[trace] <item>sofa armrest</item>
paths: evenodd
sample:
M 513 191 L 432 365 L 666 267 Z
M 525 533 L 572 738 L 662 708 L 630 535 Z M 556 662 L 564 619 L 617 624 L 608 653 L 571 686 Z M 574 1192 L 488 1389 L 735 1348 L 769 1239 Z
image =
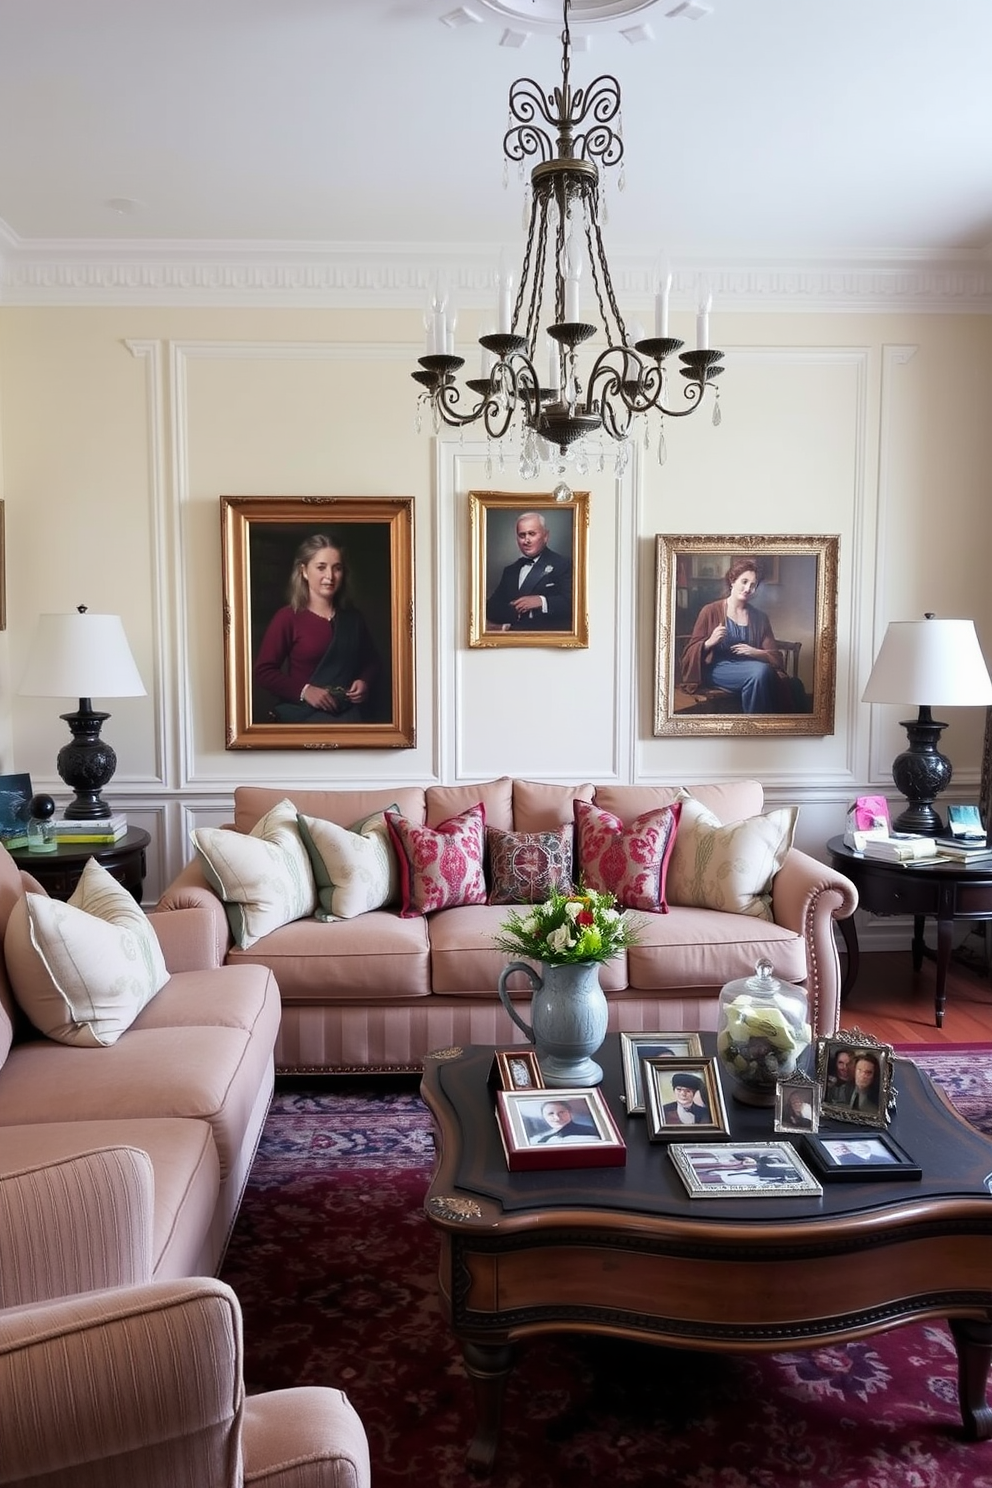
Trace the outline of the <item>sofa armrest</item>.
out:
M 151 917 L 158 931 L 159 913 L 190 909 L 205 910 L 210 914 L 212 924 L 211 939 L 213 959 L 203 965 L 215 966 L 224 964 L 226 956 L 234 943 L 224 906 L 217 894 L 209 884 L 198 861 L 192 859 L 174 879 L 157 903 Z
M 369 1488 L 371 1477 L 368 1439 L 359 1416 L 342 1391 L 325 1387 L 296 1387 L 247 1397 L 245 1404 L 244 1434 L 245 1488 L 258 1483 L 270 1488 L 309 1488 Z
M 235 1483 L 243 1401 L 240 1311 L 231 1289 L 214 1279 L 196 1278 L 101 1291 L 0 1312 L 0 1483 L 28 1484 L 35 1479 L 64 1488 L 101 1481 L 100 1465 L 106 1463 L 106 1481 L 117 1481 L 120 1473 L 144 1488 L 162 1488 L 179 1483 Z
M 0 1307 L 10 1307 L 150 1279 L 152 1267 L 153 1168 L 146 1152 L 123 1146 L 103 1148 L 62 1160 L 0 1175 Z
M 841 978 L 839 958 L 833 928 L 834 921 L 851 916 L 857 907 L 858 897 L 854 884 L 840 873 L 797 849 L 791 849 L 772 884 L 772 910 L 775 923 L 803 935 L 806 948 L 807 975 L 806 981 L 813 1038 L 831 1036 L 839 1027 Z
M 179 909 L 156 909 L 149 912 L 147 917 L 157 937 L 170 973 L 213 969 L 223 965 L 229 942 L 226 917 L 224 917 L 224 932 L 213 908 L 202 904 Z

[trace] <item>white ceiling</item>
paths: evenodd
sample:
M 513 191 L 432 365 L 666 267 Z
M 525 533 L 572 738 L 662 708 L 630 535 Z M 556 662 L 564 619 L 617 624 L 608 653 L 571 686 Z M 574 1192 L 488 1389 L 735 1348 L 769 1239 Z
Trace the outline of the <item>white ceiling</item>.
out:
M 0 0 L 0 256 L 8 261 L 46 253 L 318 250 L 337 246 L 354 254 L 459 246 L 483 256 L 521 240 L 521 189 L 502 190 L 502 142 L 509 84 L 524 73 L 550 89 L 560 77 L 559 0 Z M 701 18 L 674 13 L 679 0 L 639 0 L 618 20 L 615 0 L 574 0 L 572 85 L 612 71 L 622 84 L 627 189 L 609 188 L 608 248 L 633 255 L 667 254 L 676 264 L 924 259 L 987 265 L 992 250 L 992 0 L 700 0 Z M 621 30 L 646 25 L 654 38 L 630 42 Z M 521 47 L 500 45 L 504 32 L 532 33 Z M 444 24 L 468 10 L 480 23 Z

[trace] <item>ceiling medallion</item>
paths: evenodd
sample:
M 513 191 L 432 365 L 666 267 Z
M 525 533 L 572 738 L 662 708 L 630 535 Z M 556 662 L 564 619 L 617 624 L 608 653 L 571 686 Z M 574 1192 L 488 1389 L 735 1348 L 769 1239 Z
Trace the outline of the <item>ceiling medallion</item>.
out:
M 536 160 L 530 174 L 527 240 L 515 299 L 514 280 L 502 256 L 497 281 L 498 329 L 480 336 L 481 375 L 464 381 L 473 398 L 470 406 L 455 377 L 465 362 L 454 350 L 455 317 L 444 281 L 436 279 L 425 315 L 427 348 L 412 376 L 423 387 L 418 402 L 418 430 L 423 406 L 430 410 L 434 431 L 480 424 L 504 468 L 503 441 L 513 427 L 520 437 L 519 476 L 533 479 L 545 464 L 563 486 L 569 463 L 580 478 L 588 472 L 593 457 L 604 470 L 607 441 L 613 444 L 617 477 L 627 468 L 636 419 L 642 420 L 646 445 L 650 441 L 647 414 L 661 415 L 657 458 L 665 460 L 664 416 L 683 417 L 700 409 L 708 385 L 722 373 L 723 352 L 709 348 L 709 298 L 698 308 L 696 350 L 682 351 L 683 342 L 668 335 L 669 272 L 661 273 L 655 286 L 655 335 L 646 338 L 638 325 L 625 326 L 617 301 L 602 239 L 600 169 L 620 168 L 619 190 L 624 186 L 620 87 L 616 78 L 604 73 L 585 88 L 571 88 L 570 0 L 563 0 L 561 83 L 547 93 L 528 77 L 513 82 L 509 95 L 510 124 L 504 137 L 504 181 L 512 161 L 523 175 L 525 160 Z M 586 274 L 597 306 L 601 324 L 590 323 L 581 315 L 580 282 Z M 667 359 L 677 353 L 684 385 L 669 407 Z M 584 381 L 580 374 L 579 349 L 594 337 L 590 369 Z M 545 289 L 552 299 L 552 323 L 541 330 Z M 720 422 L 719 400 L 714 396 L 713 423 Z M 492 476 L 492 447 L 485 472 Z

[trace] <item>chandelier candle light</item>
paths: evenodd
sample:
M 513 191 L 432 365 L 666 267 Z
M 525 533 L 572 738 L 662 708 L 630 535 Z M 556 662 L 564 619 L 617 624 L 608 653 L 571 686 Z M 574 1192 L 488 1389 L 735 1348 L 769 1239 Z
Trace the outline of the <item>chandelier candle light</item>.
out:
M 683 352 L 683 342 L 667 333 L 672 277 L 666 266 L 656 275 L 654 336 L 644 337 L 640 327 L 626 327 L 619 309 L 602 239 L 600 169 L 621 166 L 624 150 L 620 122 L 620 86 L 615 77 L 603 74 L 585 88 L 572 88 L 569 0 L 563 2 L 561 84 L 546 93 L 529 77 L 515 80 L 509 92 L 509 125 L 503 142 L 505 162 L 537 161 L 531 172 L 527 239 L 515 302 L 512 278 L 502 254 L 497 279 L 497 330 L 480 336 L 482 375 L 465 382 L 478 401 L 466 408 L 455 377 L 465 360 L 454 352 L 454 320 L 445 286 L 437 280 L 425 317 L 427 348 L 412 376 L 424 387 L 419 402 L 430 406 L 435 431 L 481 423 L 489 440 L 502 441 L 517 419 L 521 434 L 520 476 L 534 478 L 545 460 L 559 477 L 556 498 L 569 501 L 572 492 L 563 480 L 570 457 L 581 476 L 589 469 L 589 439 L 598 438 L 601 469 L 605 437 L 616 444 L 616 475 L 626 468 L 634 419 L 655 410 L 663 417 L 658 446 L 659 461 L 665 461 L 664 416 L 683 417 L 701 407 L 706 386 L 721 374 L 723 353 L 708 347 L 712 297 L 707 290 L 697 310 L 697 349 Z M 684 384 L 682 401 L 667 407 L 667 359 L 678 352 Z M 577 353 L 583 343 L 605 332 L 605 349 L 597 341 L 587 382 L 581 381 Z M 602 326 L 583 320 L 583 297 L 595 296 Z M 541 331 L 545 287 L 553 293 L 553 322 Z M 542 382 L 537 366 L 545 357 L 546 379 Z M 714 402 L 713 422 L 719 423 L 719 401 Z

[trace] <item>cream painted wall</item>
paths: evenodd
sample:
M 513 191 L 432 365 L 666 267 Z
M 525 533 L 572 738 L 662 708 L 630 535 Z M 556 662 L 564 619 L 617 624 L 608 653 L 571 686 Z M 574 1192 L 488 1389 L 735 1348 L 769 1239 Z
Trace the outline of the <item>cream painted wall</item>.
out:
M 415 433 L 412 366 L 421 346 L 419 316 L 382 311 L 0 308 L 0 475 L 6 504 L 8 629 L 0 639 L 0 685 L 6 684 L 8 733 L 0 732 L 1 769 L 30 770 L 35 786 L 65 797 L 54 767 L 69 704 L 14 696 L 38 612 L 81 604 L 121 613 L 150 696 L 111 702 L 106 734 L 120 758 L 110 796 L 154 836 L 147 895 L 153 899 L 186 857 L 189 826 L 226 820 L 236 782 L 356 784 L 472 780 L 506 772 L 545 779 L 687 781 L 753 774 L 765 783 L 770 804 L 801 803 L 799 844 L 819 854 L 855 793 L 891 789 L 890 760 L 903 746 L 902 709 L 868 709 L 859 698 L 887 621 L 934 612 L 975 618 L 987 655 L 992 658 L 992 602 L 989 598 L 992 330 L 987 316 L 728 314 L 718 328 L 727 353 L 720 429 L 705 415 L 667 423 L 668 463 L 640 447 L 621 482 L 608 469 L 572 483 L 590 491 L 589 650 L 471 650 L 467 643 L 470 561 L 468 492 L 483 489 L 534 491 L 508 469 L 487 474 L 484 441 Z M 408 751 L 225 751 L 219 499 L 225 494 L 413 496 L 415 507 L 417 747 Z M 655 534 L 839 534 L 837 727 L 827 738 L 654 738 Z M 951 798 L 972 799 L 977 791 L 984 712 L 957 709 L 944 740 L 956 768 Z

